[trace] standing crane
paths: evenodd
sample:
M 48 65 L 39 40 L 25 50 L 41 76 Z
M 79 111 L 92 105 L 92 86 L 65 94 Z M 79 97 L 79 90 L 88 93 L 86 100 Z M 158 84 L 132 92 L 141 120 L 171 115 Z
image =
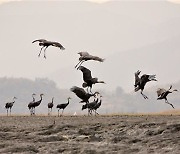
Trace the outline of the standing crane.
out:
M 68 97 L 68 102 L 63 104 L 59 104 L 57 105 L 58 111 L 58 118 L 59 116 L 59 110 L 62 109 L 62 116 L 64 111 L 64 110 L 69 104 L 69 100 L 72 98 Z
M 7 102 L 5 105 L 5 107 L 7 111 L 7 117 L 8 115 L 8 110 L 10 110 L 10 116 L 11 114 L 11 110 L 14 104 L 16 99 L 18 98 L 14 97 L 13 96 L 13 101 L 11 102 Z
M 30 111 L 30 115 L 33 115 L 34 113 L 34 106 L 33 105 L 35 101 L 35 97 L 33 97 L 37 94 L 33 93 L 32 96 L 33 100 L 28 104 L 28 107 Z
M 82 110 L 87 109 L 88 109 L 88 116 L 91 115 L 92 115 L 92 111 L 93 111 L 95 106 L 96 106 L 98 102 L 98 98 L 96 99 L 93 100 L 95 101 L 88 103 L 87 103 L 82 106 Z
M 54 105 L 53 101 L 54 103 L 54 97 L 53 97 L 51 102 L 49 103 L 48 104 L 48 114 L 49 116 L 51 112 L 52 114 L 52 109 Z
M 167 99 L 167 95 L 173 92 L 173 91 L 177 91 L 179 90 L 175 89 L 171 91 L 170 91 L 172 88 L 172 84 L 168 90 L 161 88 L 157 89 L 157 93 L 158 97 L 157 100 L 165 99 L 165 103 L 169 104 L 169 106 L 170 104 L 172 108 L 174 108 L 173 104 L 169 103 Z
M 39 106 L 40 105 L 42 101 L 42 96 L 45 94 L 40 94 L 40 100 L 33 103 L 34 113 L 35 115 L 35 108 Z
M 98 115 L 100 114 L 97 112 L 97 109 L 101 106 L 102 102 L 102 95 L 100 95 L 100 101 L 95 105 L 93 109 L 95 113 L 95 115 L 99 114 Z
M 48 41 L 44 39 L 38 39 L 36 40 L 35 40 L 31 43 L 39 42 L 39 46 L 43 46 L 42 47 L 38 55 L 40 57 L 42 49 L 44 48 L 44 58 L 46 58 L 46 56 L 45 52 L 48 47 L 51 46 L 57 47 L 61 49 L 61 50 L 65 50 L 65 48 L 58 42 Z

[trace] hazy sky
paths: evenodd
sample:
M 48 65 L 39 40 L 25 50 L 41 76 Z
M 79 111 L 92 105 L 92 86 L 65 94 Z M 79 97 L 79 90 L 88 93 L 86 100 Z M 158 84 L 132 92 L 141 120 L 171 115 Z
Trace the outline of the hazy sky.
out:
M 0 0 L 0 19 L 1 23 L 0 28 L 0 68 L 1 72 L 0 77 L 22 77 L 32 79 L 42 77 L 54 80 L 60 88 L 68 88 L 74 85 L 82 85 L 82 76 L 81 72 L 74 69 L 79 57 L 77 53 L 80 51 L 87 51 L 92 54 L 106 59 L 104 63 L 92 62 L 87 62 L 84 65 L 92 70 L 92 75 L 106 82 L 106 85 L 97 85 L 96 88 L 114 89 L 118 86 L 122 87 L 127 91 L 133 91 L 134 72 L 140 69 L 143 73 L 156 74 L 158 79 L 159 84 L 166 84 L 179 81 L 180 77 L 180 71 L 175 68 L 179 65 L 180 29 L 180 5 L 176 0 L 162 1 L 109 1 L 102 3 L 94 3 L 87 1 L 18 1 L 3 3 L 6 0 Z M 49 47 L 47 50 L 47 57 L 46 61 L 43 57 L 38 58 L 38 54 L 40 47 L 36 44 L 30 43 L 35 39 L 41 38 L 59 42 L 66 47 L 66 51 L 61 51 L 57 48 Z M 170 76 L 168 73 L 175 74 Z
M 84 1 L 90 1 L 90 2 L 94 2 L 94 3 L 104 3 L 109 1 L 113 1 L 113 0 L 84 0 Z M 11 1 L 23 1 L 23 0 L 2 0 L 0 1 L 0 4 L 5 3 L 5 2 L 11 2 Z M 180 3 L 180 0 L 166 0 L 170 2 L 173 2 L 173 3 Z M 129 1 L 138 1 L 138 0 L 129 0 Z M 141 1 L 150 1 L 150 0 L 141 0 Z M 71 0 L 71 1 L 77 1 L 77 0 Z M 160 1 L 160 0 L 154 0 L 154 1 Z M 123 1 L 123 0 L 119 0 L 119 1 Z M 62 0 L 59 0 L 59 1 L 62 1 Z M 163 0 L 161 0 L 162 2 Z M 115 1 L 118 1 L 118 0 Z M 47 1 L 47 0 L 46 1 Z M 70 0 L 69 0 L 70 1 Z M 83 0 L 82 1 L 83 1 Z M 164 0 L 165 1 L 165 0 Z

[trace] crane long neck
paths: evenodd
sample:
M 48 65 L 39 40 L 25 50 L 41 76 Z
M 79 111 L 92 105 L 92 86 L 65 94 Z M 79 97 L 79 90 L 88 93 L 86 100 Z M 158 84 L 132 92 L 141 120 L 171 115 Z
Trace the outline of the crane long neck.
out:
M 96 103 L 98 103 L 99 99 L 97 97 Z
M 14 103 L 15 102 L 15 98 L 14 97 L 12 102 Z
M 34 103 L 35 99 L 35 98 L 32 94 L 33 100 Z
M 69 104 L 70 98 L 68 98 L 68 103 L 66 104 Z
M 100 97 L 99 105 L 100 103 L 101 105 L 102 100 Z
M 39 103 L 40 104 L 42 100 L 42 95 L 40 95 L 40 100 L 38 101 Z
M 40 101 L 42 101 L 42 95 L 40 95 Z

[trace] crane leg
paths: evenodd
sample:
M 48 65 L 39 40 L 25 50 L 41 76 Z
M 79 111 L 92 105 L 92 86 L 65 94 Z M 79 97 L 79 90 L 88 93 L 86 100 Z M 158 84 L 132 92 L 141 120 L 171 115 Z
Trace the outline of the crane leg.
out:
M 52 113 L 52 107 L 50 110 L 50 116 Z
M 58 118 L 59 116 L 59 108 L 58 110 Z
M 167 99 L 166 98 L 165 103 L 166 103 L 170 105 L 171 105 L 172 108 L 174 108 L 173 104 L 169 103 Z
M 96 115 L 99 115 L 99 113 L 95 110 Z
M 92 111 L 88 108 L 88 116 L 92 115 Z
M 142 92 L 141 90 L 141 95 L 145 98 L 143 99 L 148 99 L 148 97 L 142 93 Z
M 46 52 L 45 52 L 48 46 L 46 48 L 45 46 L 44 53 L 44 57 L 46 60 Z
M 48 107 L 48 115 L 50 115 L 50 112 Z
M 7 117 L 8 115 L 8 108 L 7 110 Z
M 77 67 L 77 69 L 79 68 L 77 66 L 79 65 L 79 66 L 85 61 L 83 60 L 79 61 L 78 64 L 74 67 L 76 68 Z
M 32 117 L 33 113 L 33 108 L 31 108 L 30 110 L 30 114 Z
M 10 109 L 10 117 L 11 115 L 11 107 Z
M 31 111 L 31 115 L 35 114 L 33 112 L 33 108 L 31 108 L 30 113 Z
M 40 57 L 42 49 L 45 47 L 43 46 L 40 51 L 38 55 L 38 57 Z
M 61 116 L 63 115 L 64 110 L 63 108 Z

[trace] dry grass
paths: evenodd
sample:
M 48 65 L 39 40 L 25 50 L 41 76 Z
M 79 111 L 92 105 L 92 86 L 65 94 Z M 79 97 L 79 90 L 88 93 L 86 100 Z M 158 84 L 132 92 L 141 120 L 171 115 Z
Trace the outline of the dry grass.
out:
M 153 115 L 151 116 L 156 115 L 180 115 L 180 110 L 178 109 L 174 110 L 170 110 L 159 112 L 155 112 L 145 113 L 141 112 L 143 113 L 115 113 L 103 115 L 101 116 L 134 116 L 149 115 Z
M 180 127 L 179 116 L 161 116 L 157 115 L 153 116 L 154 112 L 151 116 L 145 116 L 148 114 L 140 114 L 131 113 L 127 114 L 117 114 L 94 116 L 71 116 L 67 115 L 62 117 L 42 115 L 31 116 L 27 115 L 16 115 L 14 114 L 10 117 L 0 117 L 0 153 L 50 153 L 54 154 L 61 153 L 67 154 L 72 153 L 88 154 L 97 153 L 105 153 L 109 154 L 116 153 L 129 153 L 133 154 L 140 153 L 154 153 L 163 154 L 180 153 Z M 167 111 L 162 114 L 170 114 Z

